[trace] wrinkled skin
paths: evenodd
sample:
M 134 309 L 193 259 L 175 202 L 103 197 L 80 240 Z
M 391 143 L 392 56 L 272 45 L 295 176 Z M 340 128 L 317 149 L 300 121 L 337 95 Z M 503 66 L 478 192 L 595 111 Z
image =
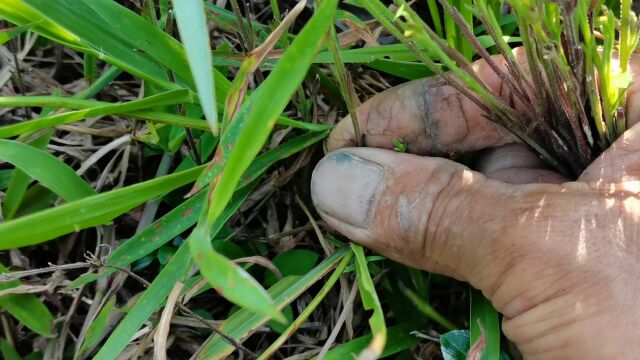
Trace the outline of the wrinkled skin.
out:
M 484 293 L 504 316 L 503 329 L 507 337 L 515 343 L 526 359 L 638 359 L 640 348 L 637 336 L 640 332 L 640 178 L 640 123 L 640 86 L 636 83 L 628 92 L 627 113 L 631 127 L 615 144 L 591 164 L 576 181 L 571 182 L 549 169 L 506 131 L 482 119 L 480 109 L 436 78 L 414 81 L 378 94 L 358 108 L 360 126 L 366 134 L 366 148 L 351 148 L 356 144 L 350 118 L 342 119 L 327 141 L 330 152 L 317 166 L 312 181 L 312 194 L 317 210 L 329 225 L 351 239 L 404 264 L 467 281 Z M 428 155 L 461 153 L 485 149 L 476 172 L 452 161 Z M 481 60 L 474 64 L 480 75 L 496 93 L 502 93 L 499 80 Z M 407 140 L 409 155 L 390 151 L 394 137 Z M 640 70 L 640 59 L 635 57 L 632 66 Z

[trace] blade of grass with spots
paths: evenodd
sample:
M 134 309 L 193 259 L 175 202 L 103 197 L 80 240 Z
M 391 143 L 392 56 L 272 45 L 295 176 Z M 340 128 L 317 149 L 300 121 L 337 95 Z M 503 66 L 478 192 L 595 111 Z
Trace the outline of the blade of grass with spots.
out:
M 99 352 L 96 358 L 105 359 L 113 359 L 122 351 L 130 339 L 142 326 L 152 313 L 161 307 L 176 281 L 180 280 L 182 273 L 187 271 L 191 264 L 188 246 L 185 242 L 172 257 L 142 296 L 130 310 Z M 228 220 L 239 208 L 257 185 L 255 181 L 250 185 L 239 191 L 218 220 L 214 223 L 210 231 L 212 238 L 220 231 Z M 122 255 L 116 254 L 115 261 Z M 179 274 L 170 274 L 173 272 L 182 272 Z M 177 256 L 179 260 L 174 260 Z
M 240 267 L 216 253 L 209 242 L 208 229 L 226 206 L 242 175 L 261 149 L 277 119 L 306 75 L 315 55 L 323 43 L 337 7 L 337 0 L 327 0 L 320 5 L 315 13 L 300 32 L 269 76 L 242 106 L 236 118 L 225 131 L 210 167 L 220 164 L 224 166 L 223 171 L 212 179 L 214 188 L 210 188 L 208 210 L 206 206 L 196 228 L 188 241 L 194 258 L 206 280 L 226 298 L 238 305 L 273 317 L 280 320 L 284 318 L 266 291 Z M 246 298 L 245 294 L 253 294 Z
M 139 330 L 152 313 L 161 307 L 172 288 L 174 283 L 181 278 L 180 274 L 171 274 L 171 272 L 186 272 L 191 262 L 188 246 L 184 243 L 172 257 L 142 296 L 119 325 L 99 352 L 96 358 L 109 359 L 115 358 L 124 348 L 133 335 Z M 214 236 L 219 232 L 227 221 L 240 207 L 258 183 L 254 182 L 252 186 L 248 186 L 238 192 L 236 196 L 213 226 L 211 232 Z M 116 254 L 113 261 L 117 262 L 123 252 Z M 134 250 L 130 248 L 124 250 Z M 179 260 L 174 260 L 177 256 Z
M 173 3 L 177 24 L 186 53 L 194 83 L 197 89 L 200 102 L 206 118 L 214 135 L 218 135 L 218 116 L 216 106 L 216 98 L 214 76 L 211 54 L 210 41 L 204 5 L 202 0 L 174 0 Z

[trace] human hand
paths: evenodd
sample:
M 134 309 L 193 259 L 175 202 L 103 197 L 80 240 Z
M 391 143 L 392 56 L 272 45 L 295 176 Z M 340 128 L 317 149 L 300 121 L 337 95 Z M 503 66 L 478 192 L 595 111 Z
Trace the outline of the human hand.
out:
M 482 118 L 480 109 L 437 78 L 416 81 L 391 89 L 372 98 L 358 109 L 360 128 L 364 130 L 367 148 L 347 148 L 356 144 L 350 118 L 343 119 L 333 131 L 328 141 L 329 154 L 317 165 L 312 181 L 312 197 L 318 211 L 329 225 L 354 241 L 407 265 L 466 281 L 483 292 L 503 315 L 503 331 L 527 359 L 636 359 L 640 350 L 637 336 L 640 332 L 640 196 L 640 85 L 636 82 L 628 92 L 627 113 L 630 129 L 586 169 L 576 181 L 571 182 L 549 169 L 505 130 Z M 424 156 L 436 154 L 457 154 L 486 148 L 476 171 L 449 160 Z M 474 64 L 478 72 L 494 91 L 502 96 L 500 81 L 483 61 Z M 410 155 L 390 151 L 394 139 L 405 139 Z M 632 60 L 636 79 L 640 74 L 640 57 Z

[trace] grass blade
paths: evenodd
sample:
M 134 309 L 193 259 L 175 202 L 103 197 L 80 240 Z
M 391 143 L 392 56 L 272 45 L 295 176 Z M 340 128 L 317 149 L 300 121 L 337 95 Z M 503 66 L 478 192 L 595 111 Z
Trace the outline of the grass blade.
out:
M 270 359 L 276 351 L 289 339 L 308 318 L 313 312 L 335 284 L 343 273 L 353 256 L 353 252 L 348 252 L 342 259 L 331 276 L 326 282 L 322 288 L 304 310 L 276 340 L 258 357 L 258 360 Z
M 500 353 L 500 339 L 501 335 L 499 321 L 499 317 L 497 312 L 489 300 L 485 298 L 481 292 L 470 288 L 471 292 L 470 336 L 471 347 L 474 348 L 479 339 L 484 338 L 485 344 L 484 349 L 477 349 L 482 352 L 481 360 L 499 359 Z
M 183 244 L 173 256 L 169 262 L 161 271 L 150 286 L 135 303 L 121 323 L 117 327 L 109 338 L 94 358 L 94 360 L 108 360 L 117 358 L 118 354 L 123 350 L 140 327 L 157 309 L 172 289 L 174 284 L 185 276 L 190 267 L 191 261 L 187 245 Z
M 81 120 L 90 117 L 94 117 L 103 116 L 120 112 L 133 112 L 137 110 L 146 109 L 161 106 L 189 103 L 194 101 L 192 93 L 185 89 L 167 92 L 142 99 L 120 104 L 111 104 L 99 107 L 68 112 L 39 118 L 34 120 L 22 122 L 16 124 L 0 127 L 0 138 L 6 138 L 22 134 L 26 132 L 34 132 L 43 129 Z
M 0 352 L 5 360 L 23 360 L 15 349 L 8 341 L 3 338 L 0 338 Z
M 95 191 L 67 165 L 48 153 L 35 147 L 14 141 L 6 140 L 0 140 L 0 160 L 11 163 L 15 166 L 67 201 L 75 201 L 90 196 L 96 195 Z
M 296 276 L 287 277 L 281 280 L 275 285 L 269 289 L 269 293 L 274 299 L 278 309 L 282 310 L 305 291 L 328 273 L 345 256 L 349 249 L 345 247 L 338 250 L 333 254 L 305 275 L 300 277 Z M 258 314 L 245 309 L 241 309 L 232 315 L 220 326 L 220 330 L 229 336 L 241 342 L 245 340 L 256 330 L 271 318 L 263 314 Z M 226 342 L 219 336 L 216 335 L 208 340 L 198 358 L 211 360 L 216 359 L 224 359 L 233 352 L 234 348 Z
M 172 190 L 192 182 L 202 170 L 203 166 L 193 169 L 151 180 L 116 190 L 84 198 L 0 224 L 0 249 L 4 250 L 36 244 L 53 239 L 61 235 L 82 229 L 107 223 L 116 217 L 149 200 L 165 194 Z
M 23 200 L 28 187 L 32 180 L 32 178 L 22 170 L 17 169 L 13 172 L 6 192 L 4 201 L 2 205 L 2 210 L 5 221 L 13 218 L 18 210 L 19 207 Z M 52 131 L 48 131 L 28 143 L 28 145 L 40 150 L 44 150 L 49 142 L 53 133 Z
M 319 8 L 314 16 L 310 19 L 291 45 L 272 73 L 243 106 L 237 118 L 225 133 L 219 148 L 222 157 L 227 165 L 215 188 L 210 206 L 208 217 L 210 222 L 223 209 L 240 177 L 259 151 L 280 114 L 303 79 L 316 53 L 322 44 L 336 9 L 337 0 L 326 0 Z M 227 147 L 231 147 L 231 151 L 227 151 Z
M 118 311 L 115 307 L 115 298 L 111 298 L 104 306 L 89 327 L 87 331 L 81 346 L 76 355 L 75 353 L 75 359 L 82 358 L 83 354 L 98 344 L 106 334 L 108 330 L 108 321 L 109 317 L 113 311 Z
M 53 96 L 7 96 L 5 97 L 0 97 L 0 108 L 17 107 L 47 107 L 85 110 L 103 108 L 107 106 L 113 106 L 110 110 L 107 108 L 109 114 L 127 116 L 134 118 L 148 120 L 156 123 L 182 126 L 194 129 L 205 130 L 210 129 L 206 122 L 201 119 L 162 112 L 145 110 L 134 110 L 140 107 L 131 108 L 118 105 L 133 105 L 132 102 L 121 104 L 113 104 L 106 102 L 91 100 L 87 100 L 69 97 Z M 334 126 L 323 124 L 315 124 L 288 118 L 281 116 L 275 122 L 280 125 L 289 126 L 307 131 L 322 132 L 330 129 Z M 184 93 L 184 89 L 179 91 L 167 93 L 178 95 Z M 16 133 L 27 130 L 24 128 L 20 128 Z M 35 128 L 45 127 L 49 127 L 39 124 Z M 191 102 L 192 98 L 185 99 L 185 102 Z M 145 105 L 141 107 L 149 108 L 152 106 Z M 107 112 L 104 108 L 101 112 Z M 2 127 L 0 127 L 0 133 L 2 133 Z
M 53 317 L 45 305 L 33 294 L 12 294 L 8 295 L 0 296 L 0 307 L 8 312 L 20 322 L 33 331 L 43 336 L 50 338 L 55 337 L 52 332 L 53 324 Z M 20 281 L 16 280 L 7 282 L 0 282 L 0 290 L 9 289 L 21 285 Z M 0 273 L 6 273 L 7 269 L 0 263 Z
M 355 255 L 356 261 L 356 271 L 358 284 L 363 305 L 366 310 L 374 311 L 369 319 L 369 323 L 372 333 L 371 343 L 359 354 L 359 359 L 376 359 L 382 354 L 386 344 L 387 338 L 387 330 L 384 318 L 384 314 L 372 280 L 369 272 L 365 255 L 362 246 L 351 243 L 351 247 Z
M 190 67 L 193 77 L 203 111 L 213 133 L 217 135 L 218 131 L 218 122 L 216 104 L 216 96 L 214 82 L 214 75 L 211 54 L 210 42 L 204 6 L 202 0 L 174 0 L 173 2 L 177 23 Z
M 203 218 L 207 211 L 203 211 L 199 222 L 187 240 L 193 257 L 197 261 L 201 273 L 219 294 L 229 300 L 243 307 L 259 313 L 265 314 L 281 322 L 286 320 L 277 308 L 268 294 L 256 280 L 244 269 L 214 250 L 210 241 L 211 237 L 208 224 Z
M 12 29 L 4 30 L 0 31 L 0 45 L 2 45 L 9 41 L 15 37 L 20 35 L 25 32 L 29 29 L 29 26 L 19 26 L 17 27 Z
M 157 249 L 191 227 L 196 223 L 206 196 L 206 191 L 202 191 L 186 201 L 125 242 L 109 255 L 105 261 L 108 266 L 125 267 L 137 260 Z M 257 157 L 245 174 L 229 205 L 221 217 L 222 222 L 229 218 L 240 205 L 243 200 L 251 192 L 252 187 L 248 185 L 257 179 L 270 167 L 275 163 L 296 153 L 325 138 L 329 134 L 326 132 L 318 134 L 310 134 L 302 135 L 289 141 L 284 144 Z M 117 271 L 113 268 L 109 268 L 99 274 L 87 274 L 73 282 L 69 287 L 75 288 Z M 221 171 L 218 167 L 216 171 Z
M 262 147 L 277 119 L 302 81 L 323 41 L 334 16 L 338 0 L 327 0 L 320 5 L 317 11 L 300 32 L 270 75 L 241 108 L 238 116 L 225 131 L 212 165 L 223 164 L 224 170 L 215 180 L 215 188 L 211 191 L 209 208 L 202 216 L 189 242 L 192 253 L 203 275 L 215 289 L 228 299 L 238 305 L 284 320 L 281 314 L 265 290 L 241 268 L 215 253 L 209 241 L 208 230 L 211 224 L 220 214 L 227 204 L 240 178 Z M 242 280 L 245 288 L 240 288 L 232 279 Z M 229 277 L 220 276 L 220 269 L 225 269 L 224 275 Z M 244 294 L 253 294 L 254 298 L 246 298 Z
M 408 324 L 400 324 L 388 328 L 387 340 L 388 343 L 380 357 L 386 357 L 411 348 L 419 342 L 417 337 L 410 334 L 414 329 Z M 372 335 L 366 335 L 343 344 L 338 345 L 333 348 L 324 356 L 323 360 L 336 360 L 351 359 L 354 355 L 362 352 L 372 341 Z M 318 359 L 315 356 L 313 360 Z

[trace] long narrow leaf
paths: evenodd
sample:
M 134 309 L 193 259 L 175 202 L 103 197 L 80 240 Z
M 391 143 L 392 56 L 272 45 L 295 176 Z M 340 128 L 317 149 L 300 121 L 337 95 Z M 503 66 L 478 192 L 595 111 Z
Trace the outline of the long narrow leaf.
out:
M 388 328 L 388 343 L 380 357 L 389 356 L 410 348 L 418 344 L 418 338 L 410 333 L 416 329 L 407 324 L 400 324 Z M 372 342 L 372 335 L 366 335 L 343 344 L 339 344 L 333 348 L 324 356 L 323 360 L 340 360 L 353 358 L 353 355 L 361 352 Z M 313 360 L 318 359 L 315 356 Z
M 372 280 L 368 268 L 366 259 L 363 248 L 359 245 L 351 244 L 351 247 L 355 255 L 356 263 L 356 271 L 358 284 L 363 305 L 366 310 L 374 311 L 369 319 L 369 323 L 372 333 L 371 341 L 367 348 L 361 352 L 359 358 L 366 359 L 376 359 L 382 354 L 386 344 L 387 338 L 387 330 L 384 318 L 384 314 Z
M 46 152 L 25 144 L 14 141 L 6 140 L 0 140 L 0 161 L 5 161 L 12 164 L 67 201 L 72 201 L 81 199 L 90 196 L 96 195 L 95 191 L 67 165 L 58 159 Z
M 210 195 L 211 202 L 208 211 L 204 211 L 198 224 L 189 240 L 192 255 L 200 268 L 202 274 L 213 287 L 226 298 L 236 304 L 251 310 L 268 315 L 280 320 L 284 319 L 266 291 L 242 269 L 215 252 L 208 240 L 207 231 L 209 225 L 217 218 L 228 202 L 240 178 L 262 147 L 278 117 L 305 76 L 314 56 L 320 48 L 335 13 L 337 0 L 327 0 L 320 5 L 317 11 L 301 31 L 271 74 L 243 105 L 237 117 L 225 131 L 212 165 L 223 164 L 225 168 Z
M 213 66 L 211 56 L 210 42 L 204 7 L 202 0 L 175 0 L 173 1 L 176 18 L 182 41 L 184 45 L 192 74 L 198 94 L 204 113 L 213 133 L 217 135 L 218 129 L 218 120 L 217 116 Z
M 349 249 L 345 247 L 338 250 L 333 254 L 305 275 L 300 277 L 296 276 L 287 277 L 281 280 L 269 289 L 269 293 L 274 299 L 278 308 L 282 310 L 305 291 L 328 273 L 345 256 Z M 245 340 L 252 334 L 262 325 L 266 323 L 270 318 L 263 314 L 259 314 L 245 309 L 241 309 L 232 315 L 220 326 L 220 330 L 232 338 L 241 342 Z M 206 342 L 198 358 L 211 360 L 218 359 L 224 359 L 234 351 L 234 347 L 228 343 L 218 335 L 215 335 Z
M 149 200 L 165 194 L 194 180 L 202 170 L 202 166 L 193 169 L 151 180 L 116 190 L 84 198 L 43 211 L 0 224 L 0 250 L 8 249 L 37 244 L 57 237 L 64 234 L 102 224 L 108 223 L 116 217 Z
M 18 210 L 20 206 L 32 179 L 28 174 L 18 168 L 12 174 L 5 196 L 2 208 L 2 212 L 4 216 L 5 221 L 13 218 Z M 44 150 L 49 142 L 54 131 L 48 131 L 27 143 L 28 145 L 40 150 Z M 14 166 L 18 167 L 15 163 Z
M 128 116 L 151 121 L 155 123 L 174 125 L 203 130 L 210 129 L 206 122 L 201 119 L 162 112 L 145 110 L 132 110 L 126 106 L 117 106 L 134 103 L 115 104 L 99 101 L 57 96 L 7 96 L 5 97 L 0 97 L 0 108 L 17 107 L 47 107 L 85 110 L 90 109 L 103 108 L 107 106 L 114 106 L 107 109 L 110 114 L 117 115 Z M 319 132 L 331 129 L 332 125 L 320 124 L 315 124 L 279 116 L 276 122 L 278 125 L 288 126 L 309 131 Z M 168 94 L 181 94 L 183 91 L 171 92 Z M 0 126 L 0 134 L 3 128 Z M 189 102 L 194 99 L 189 98 Z M 174 98 L 172 102 L 177 101 Z M 144 107 L 150 107 L 148 104 Z M 20 131 L 24 131 L 23 127 Z
M 121 104 L 111 104 L 99 107 L 68 112 L 39 118 L 34 120 L 22 122 L 16 124 L 0 127 L 0 138 L 6 138 L 18 135 L 27 132 L 34 132 L 43 129 L 59 125 L 77 121 L 91 117 L 103 116 L 120 112 L 133 112 L 137 110 L 146 109 L 160 106 L 190 103 L 194 101 L 192 93 L 187 90 L 176 90 Z
M 224 207 L 242 174 L 262 147 L 278 117 L 303 79 L 316 54 L 323 42 L 336 10 L 337 0 L 327 0 L 322 3 L 315 14 L 307 23 L 265 82 L 253 93 L 248 101 L 243 105 L 237 118 L 225 133 L 219 149 L 226 164 L 225 170 L 217 183 L 213 194 L 208 216 L 209 221 L 214 218 Z
M 20 322 L 33 331 L 43 336 L 52 338 L 55 335 L 52 333 L 53 317 L 45 305 L 33 294 L 9 294 L 11 295 L 0 296 L 0 308 L 4 309 L 8 312 Z M 20 285 L 20 281 L 16 280 L 13 281 L 0 283 L 0 290 L 12 288 Z M 0 263 L 0 273 L 4 273 L 8 270 Z
M 96 360 L 107 360 L 117 358 L 118 354 L 123 350 L 140 327 L 157 309 L 172 289 L 174 284 L 185 276 L 189 269 L 190 261 L 189 250 L 184 243 L 173 256 L 169 262 L 158 275 L 150 286 L 135 303 L 126 316 L 93 359 Z
M 481 351 L 481 360 L 498 359 L 500 352 L 500 339 L 501 335 L 499 321 L 499 315 L 489 300 L 485 298 L 481 292 L 474 289 L 470 289 L 471 293 L 470 333 L 470 341 L 472 349 L 482 337 L 485 345 L 477 350 Z

